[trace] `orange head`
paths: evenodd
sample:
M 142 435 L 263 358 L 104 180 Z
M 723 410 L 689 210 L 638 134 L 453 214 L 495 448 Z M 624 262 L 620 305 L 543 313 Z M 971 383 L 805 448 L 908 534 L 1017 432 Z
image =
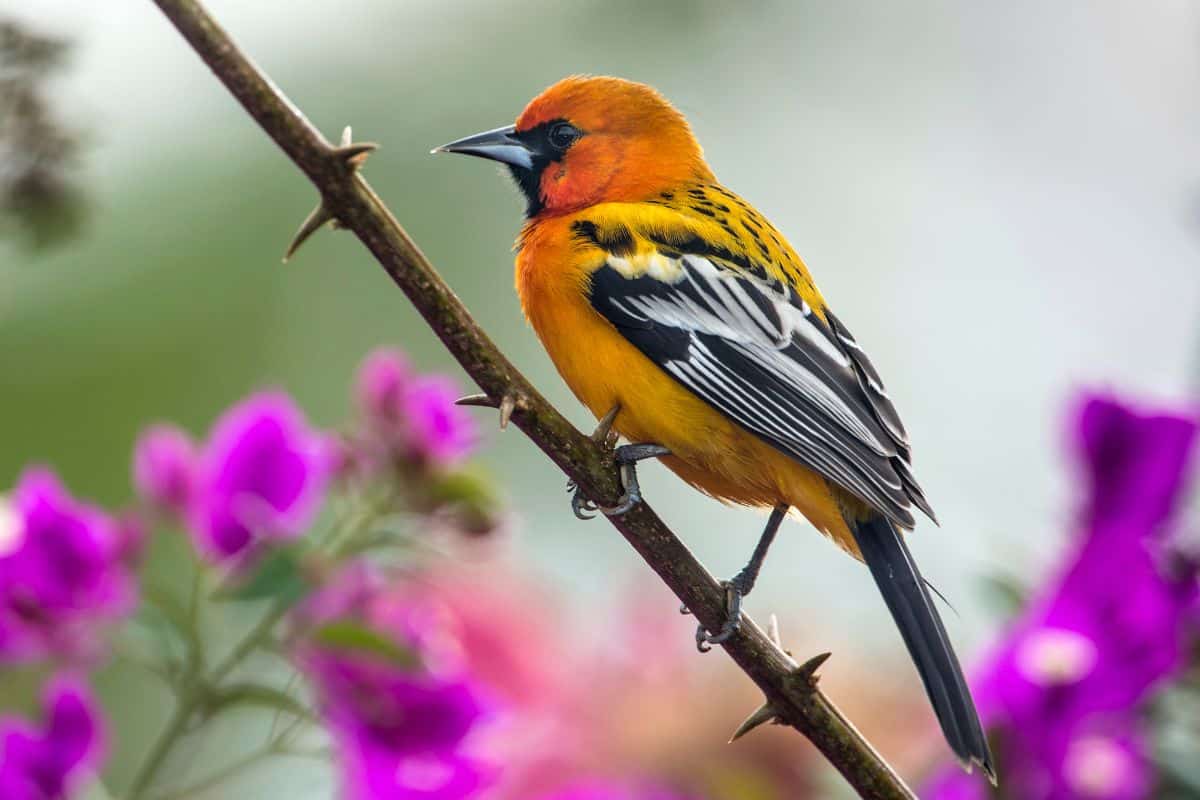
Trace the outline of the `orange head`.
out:
M 532 100 L 518 118 L 516 124 L 471 136 L 437 148 L 436 152 L 460 152 L 506 163 L 528 202 L 527 216 L 563 214 L 601 202 L 646 200 L 690 182 L 713 180 L 685 117 L 652 87 L 618 78 L 574 76 L 559 81 Z

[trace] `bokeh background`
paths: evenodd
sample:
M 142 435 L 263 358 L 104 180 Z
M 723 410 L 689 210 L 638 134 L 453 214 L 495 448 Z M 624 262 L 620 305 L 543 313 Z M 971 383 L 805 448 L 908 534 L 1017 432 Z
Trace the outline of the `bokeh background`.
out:
M 511 121 L 530 97 L 567 73 L 609 73 L 655 84 L 689 116 L 720 179 L 766 212 L 805 258 L 826 295 L 881 369 L 915 442 L 915 467 L 943 525 L 922 525 L 909 541 L 927 576 L 955 605 L 947 624 L 968 663 L 1000 624 L 985 587 L 990 579 L 1036 582 L 1061 546 L 1075 497 L 1060 445 L 1066 402 L 1079 386 L 1119 387 L 1156 400 L 1192 398 L 1200 380 L 1200 7 L 1193 3 L 783 2 L 524 2 L 356 0 L 344 3 L 212 0 L 207 5 L 251 55 L 331 139 L 346 125 L 382 145 L 365 174 L 501 348 L 582 428 L 593 424 L 565 388 L 523 320 L 512 290 L 511 249 L 522 207 L 509 181 L 478 161 L 428 156 L 436 144 Z M 7 486 L 30 460 L 52 463 L 77 493 L 116 505 L 129 497 L 128 454 L 137 430 L 149 419 L 170 418 L 200 433 L 230 401 L 261 385 L 286 387 L 319 423 L 344 417 L 353 367 L 376 344 L 399 343 L 424 369 L 457 369 L 384 274 L 349 234 L 322 232 L 287 266 L 279 256 L 316 194 L 243 113 L 149 2 L 5 1 L 0 12 L 74 41 L 71 65 L 51 87 L 57 110 L 85 138 L 80 174 L 90 208 L 81 234 L 58 248 L 34 252 L 10 240 L 0 242 L 0 486 Z M 793 524 L 777 546 L 748 608 L 759 617 L 773 611 L 802 641 L 838 654 L 825 671 L 836 676 L 839 663 L 881 665 L 872 679 L 920 697 L 920 686 L 867 572 L 804 526 Z M 490 426 L 483 458 L 516 510 L 515 558 L 543 576 L 583 621 L 647 569 L 603 522 L 578 523 L 570 513 L 560 474 L 517 432 L 500 433 Z M 654 505 L 716 574 L 732 574 L 746 558 L 762 521 L 750 512 L 723 508 L 649 466 L 642 482 Z M 670 632 L 686 644 L 692 624 L 682 617 Z

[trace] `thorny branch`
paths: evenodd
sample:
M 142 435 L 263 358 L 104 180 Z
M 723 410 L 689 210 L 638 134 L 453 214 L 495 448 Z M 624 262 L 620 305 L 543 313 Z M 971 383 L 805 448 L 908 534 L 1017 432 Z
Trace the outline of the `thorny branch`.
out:
M 240 104 L 314 184 L 322 200 L 300 232 L 306 236 L 329 219 L 356 234 L 488 398 L 487 404 L 499 408 L 591 499 L 611 506 L 622 493 L 611 453 L 569 424 L 498 350 L 357 170 L 370 148 L 345 141 L 333 146 L 237 47 L 197 0 L 154 0 L 159 7 Z M 801 666 L 747 616 L 736 634 L 722 647 L 766 695 L 766 703 L 738 732 L 770 720 L 791 726 L 808 737 L 863 798 L 916 798 L 891 768 L 816 686 L 815 670 L 825 658 L 820 655 Z M 645 502 L 626 514 L 608 519 L 703 625 L 712 630 L 720 629 L 725 611 L 723 588 Z

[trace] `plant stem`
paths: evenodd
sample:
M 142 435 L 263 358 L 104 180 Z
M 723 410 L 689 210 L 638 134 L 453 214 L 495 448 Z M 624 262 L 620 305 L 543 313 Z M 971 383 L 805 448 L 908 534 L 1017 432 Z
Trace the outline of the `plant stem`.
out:
M 201 708 L 212 687 L 218 686 L 228 675 L 268 639 L 276 626 L 291 608 L 293 602 L 284 599 L 274 601 L 266 613 L 238 642 L 224 659 L 214 667 L 207 676 L 193 675 L 186 676 L 174 711 L 137 772 L 129 791 L 130 800 L 141 798 L 174 747 L 186 732 L 193 715 Z
M 181 695 L 166 726 L 155 741 L 134 778 L 129 790 L 130 800 L 139 800 L 143 795 L 178 739 L 184 734 L 195 707 L 195 699 L 189 689 L 188 693 Z
M 282 598 L 274 601 L 264 615 L 237 643 L 224 659 L 214 666 L 207 675 L 200 675 L 195 666 L 185 675 L 174 711 L 140 767 L 131 785 L 129 793 L 130 800 L 139 800 L 179 740 L 186 734 L 188 725 L 194 715 L 203 705 L 212 689 L 219 686 L 243 661 L 271 640 L 273 631 L 294 605 L 294 600 Z M 334 559 L 352 548 L 356 540 L 379 516 L 383 509 L 379 504 L 370 504 L 365 510 L 361 510 L 347 523 L 336 525 L 328 540 L 327 550 Z M 190 614 L 198 614 L 197 583 L 194 587 Z M 189 652 L 188 665 L 197 665 L 202 662 L 197 653 Z M 198 649 L 200 645 L 198 639 L 188 650 Z

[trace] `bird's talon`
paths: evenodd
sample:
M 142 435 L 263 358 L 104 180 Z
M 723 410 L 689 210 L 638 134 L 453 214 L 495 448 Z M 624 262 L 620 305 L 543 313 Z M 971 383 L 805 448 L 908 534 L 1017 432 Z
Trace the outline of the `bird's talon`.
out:
M 716 634 L 711 633 L 702 625 L 698 626 L 696 634 L 697 646 L 700 652 L 708 652 L 712 645 L 722 644 L 730 639 L 740 629 L 741 617 L 742 592 L 739 579 L 741 574 L 729 581 L 723 581 L 722 586 L 725 592 L 725 602 L 727 613 L 727 617 L 720 630 Z
M 596 506 L 599 510 L 607 516 L 619 516 L 626 513 L 641 502 L 642 498 L 637 483 L 636 478 L 633 478 L 632 484 L 622 496 L 617 505 L 610 507 L 600 506 Z
M 593 519 L 595 515 L 587 512 L 598 510 L 596 504 L 585 497 L 582 492 L 574 481 L 568 481 L 568 491 L 572 491 L 571 506 L 574 515 L 581 520 L 588 520 Z

